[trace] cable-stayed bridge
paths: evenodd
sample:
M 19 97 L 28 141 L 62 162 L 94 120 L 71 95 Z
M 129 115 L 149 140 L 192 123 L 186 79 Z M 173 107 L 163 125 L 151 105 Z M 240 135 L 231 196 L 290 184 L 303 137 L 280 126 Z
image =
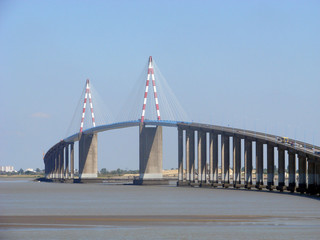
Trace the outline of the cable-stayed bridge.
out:
M 116 121 L 109 118 L 105 121 L 96 120 L 100 118 L 95 109 L 95 95 L 87 79 L 81 99 L 82 103 L 78 107 L 74 118 L 78 122 L 70 126 L 77 126 L 78 130 L 72 130 L 68 136 L 49 149 L 44 158 L 46 178 L 55 180 L 74 179 L 74 143 L 79 141 L 79 180 L 97 179 L 97 165 L 98 161 L 97 150 L 98 133 L 122 128 L 139 127 L 139 179 L 135 182 L 139 184 L 146 182 L 158 182 L 162 180 L 162 127 L 175 127 L 178 131 L 178 157 L 177 161 L 178 169 L 177 186 L 192 186 L 250 188 L 266 189 L 316 194 L 320 194 L 320 148 L 307 143 L 286 137 L 246 130 L 213 125 L 190 122 L 187 116 L 155 64 L 151 56 L 147 64 L 145 86 L 140 87 L 129 99 Z M 275 165 L 278 165 L 278 170 L 275 174 Z

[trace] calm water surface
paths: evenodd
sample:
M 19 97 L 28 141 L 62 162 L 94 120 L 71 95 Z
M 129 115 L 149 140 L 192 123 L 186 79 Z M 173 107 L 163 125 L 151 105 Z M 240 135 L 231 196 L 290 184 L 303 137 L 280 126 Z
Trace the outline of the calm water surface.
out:
M 319 198 L 310 198 L 297 195 L 273 193 L 259 191 L 189 188 L 178 188 L 174 186 L 141 186 L 97 184 L 75 184 L 41 183 L 23 179 L 0 179 L 0 216 L 87 216 L 153 216 L 166 215 L 175 217 L 186 216 L 210 215 L 215 216 L 220 215 L 228 217 L 237 216 L 263 216 L 258 220 L 250 219 L 246 221 L 222 221 L 184 224 L 184 223 L 151 224 L 127 225 L 107 225 L 99 226 L 91 225 L 81 228 L 75 225 L 62 226 L 57 222 L 54 228 L 21 227 L 13 228 L 6 228 L 4 224 L 0 226 L 0 239 L 319 239 L 320 231 L 320 203 Z

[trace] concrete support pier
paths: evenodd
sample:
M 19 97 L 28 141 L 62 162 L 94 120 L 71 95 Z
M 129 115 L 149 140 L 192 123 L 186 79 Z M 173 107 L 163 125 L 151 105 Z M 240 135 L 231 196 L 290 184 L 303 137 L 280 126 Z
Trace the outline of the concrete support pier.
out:
M 285 187 L 285 157 L 284 153 L 285 153 L 283 149 L 279 148 L 278 149 L 278 190 L 281 190 L 282 192 L 284 185 Z
M 187 177 L 187 181 L 193 182 L 194 180 L 194 163 L 195 158 L 194 143 L 194 130 L 192 129 L 187 129 L 186 134 L 186 157 Z
M 315 170 L 315 163 L 313 159 L 308 159 L 308 193 L 313 194 L 317 193 L 316 192 L 316 189 L 315 174 L 316 176 L 315 172 L 316 168 Z
M 70 178 L 73 179 L 74 177 L 74 145 L 73 141 L 70 145 Z
M 306 192 L 306 169 L 307 165 L 306 164 L 306 157 L 302 155 L 298 155 L 299 161 L 299 188 L 296 190 L 301 193 L 302 193 Z
M 81 138 L 79 142 L 79 177 L 80 179 L 93 178 L 97 178 L 97 170 L 98 172 L 97 165 L 97 134 L 82 134 Z
M 256 144 L 256 184 L 257 188 L 260 188 L 260 185 L 263 185 L 263 145 L 262 143 L 257 141 Z
M 66 175 L 64 175 L 65 179 L 68 179 L 69 177 L 69 147 L 68 143 L 65 147 L 65 170 L 64 174 Z
M 142 123 L 139 128 L 139 169 L 140 177 L 139 175 L 140 180 L 149 179 L 162 179 L 162 164 L 163 160 L 162 141 L 162 126 L 152 127 L 147 127 Z
M 184 173 L 183 160 L 183 130 L 180 128 L 178 128 L 178 182 L 183 181 L 184 177 Z
M 274 146 L 270 144 L 268 144 L 267 147 L 267 185 L 269 190 L 272 190 L 272 188 L 274 185 Z
M 211 131 L 210 136 L 210 148 L 209 152 L 210 160 L 210 174 L 209 172 L 210 182 L 213 183 L 218 183 L 219 179 L 218 172 L 218 134 L 212 133 Z
M 61 147 L 60 152 L 60 179 L 64 179 L 65 169 L 64 170 L 65 166 L 65 160 L 64 156 L 65 158 L 64 151 L 64 147 Z
M 206 182 L 206 168 L 207 170 L 206 161 L 206 132 L 199 130 L 198 133 L 198 182 Z
M 235 188 L 236 186 L 236 184 L 241 184 L 241 139 L 235 136 L 233 138 L 233 182 Z
M 247 188 L 251 188 L 250 187 L 252 184 L 252 141 L 248 139 L 245 139 L 245 184 Z
M 52 179 L 56 178 L 55 177 L 56 171 L 56 165 L 57 167 L 56 162 L 57 164 L 56 159 L 56 153 L 55 150 L 52 154 L 52 163 L 53 161 L 52 166 Z
M 296 154 L 292 152 L 289 152 L 289 175 L 288 190 L 291 190 L 289 191 L 294 192 L 296 188 Z
M 229 136 L 225 135 L 221 135 L 221 176 L 222 174 L 221 179 L 222 185 L 223 183 L 226 188 L 228 186 L 230 182 L 229 175 L 230 157 L 229 140 Z
M 318 161 L 315 165 L 315 176 L 316 188 L 316 192 L 320 194 L 320 164 Z
M 58 166 L 57 164 L 56 178 L 59 179 L 61 178 L 61 171 L 62 173 L 61 166 L 61 159 L 62 161 L 61 156 L 61 150 L 60 147 L 57 151 L 57 162 Z

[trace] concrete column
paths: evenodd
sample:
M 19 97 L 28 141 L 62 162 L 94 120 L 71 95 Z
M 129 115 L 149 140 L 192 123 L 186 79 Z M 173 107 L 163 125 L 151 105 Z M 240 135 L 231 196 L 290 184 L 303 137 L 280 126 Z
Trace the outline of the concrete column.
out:
M 59 149 L 57 150 L 58 158 L 58 165 L 57 174 L 57 178 L 60 179 L 61 177 L 61 159 L 62 161 L 61 156 L 61 150 Z
M 297 189 L 297 191 L 302 193 L 306 191 L 306 161 L 306 157 L 301 155 L 297 156 L 299 157 L 299 189 Z
M 56 155 L 54 152 L 52 155 L 52 167 L 51 174 L 52 178 L 55 178 L 55 174 L 56 164 Z
M 285 159 L 284 150 L 280 148 L 278 148 L 278 186 L 282 189 L 283 186 L 285 186 Z
M 97 178 L 97 134 L 82 134 L 79 143 L 79 177 L 80 179 L 91 178 Z
M 57 160 L 59 160 L 58 156 L 58 152 L 56 149 L 54 152 L 54 167 L 53 174 L 53 178 L 58 178 L 58 165 L 59 161 Z
M 47 166 L 47 171 L 46 178 L 50 178 L 51 164 L 50 166 L 51 162 L 51 156 L 48 155 L 46 164 Z
M 45 178 L 48 178 L 49 177 L 50 169 L 50 159 L 48 156 L 45 160 Z
M 183 130 L 180 128 L 178 128 L 178 181 L 183 181 L 183 169 L 184 171 L 183 164 Z
M 316 189 L 317 193 L 320 193 L 320 163 L 318 159 L 318 162 L 316 164 L 316 177 L 315 175 L 316 183 Z
M 225 184 L 229 184 L 230 182 L 229 175 L 230 157 L 229 140 L 229 136 L 223 135 L 221 135 L 221 165 L 222 183 Z
M 198 181 L 201 182 L 205 182 L 206 180 L 206 141 L 206 133 L 203 131 L 199 130 L 198 133 Z
M 56 174 L 56 178 L 59 179 L 60 179 L 61 171 L 61 153 L 60 149 L 57 149 L 57 159 Z
M 140 128 L 139 147 L 140 151 L 139 152 L 139 167 L 140 179 L 162 179 L 162 168 L 163 156 L 162 145 L 162 126 L 152 127 L 147 127 L 141 124 L 139 130 Z
M 270 190 L 271 190 L 271 186 L 275 185 L 274 184 L 274 146 L 270 144 L 267 144 L 267 184 Z
M 210 149 L 209 153 L 210 157 L 210 182 L 217 183 L 218 183 L 218 144 L 218 134 L 211 132 L 210 133 Z
M 71 167 L 70 176 L 72 180 L 74 177 L 74 144 L 73 141 L 70 145 L 70 169 Z
M 248 185 L 252 185 L 252 141 L 245 139 L 245 184 Z
M 316 192 L 316 185 L 315 176 L 316 174 L 315 163 L 313 159 L 308 159 L 308 193 L 313 194 L 317 193 Z
M 292 152 L 289 152 L 289 179 L 288 186 L 291 192 L 294 192 L 296 187 L 296 154 Z
M 188 128 L 186 131 L 186 138 L 185 149 L 186 165 L 186 181 L 189 181 L 190 179 L 190 155 L 189 157 L 190 153 L 189 154 L 190 150 L 190 131 Z
M 49 157 L 49 178 L 51 179 L 53 178 L 54 164 L 54 158 L 52 152 Z
M 44 160 L 44 164 L 45 168 L 44 167 L 45 173 L 44 171 L 45 175 L 45 178 L 47 178 L 48 172 L 48 166 L 47 159 L 46 158 L 42 159 Z
M 68 143 L 65 147 L 65 179 L 68 179 L 69 177 L 69 147 Z
M 50 178 L 51 164 L 51 158 L 49 155 L 46 160 L 46 165 L 45 166 L 46 172 L 46 176 L 44 177 L 49 178 Z
M 235 136 L 233 138 L 233 184 L 241 184 L 241 146 L 241 139 Z
M 47 178 L 51 178 L 51 174 L 52 166 L 51 168 L 52 165 L 51 164 L 52 160 L 51 153 L 48 157 L 48 174 Z
M 54 152 L 54 164 L 53 173 L 53 177 L 54 179 L 57 178 L 57 174 L 58 162 L 58 155 L 56 149 Z
M 49 176 L 49 171 L 50 167 L 49 164 L 50 158 L 48 157 L 44 160 L 45 164 L 45 178 L 48 178 Z
M 65 170 L 64 169 L 64 147 L 61 147 L 60 150 L 60 179 L 63 179 L 64 177 Z
M 195 158 L 194 147 L 194 130 L 192 129 L 187 129 L 186 136 L 186 156 L 187 174 L 187 180 L 191 181 L 192 183 L 194 180 L 194 162 Z
M 256 141 L 256 185 L 263 185 L 263 144 L 260 142 Z

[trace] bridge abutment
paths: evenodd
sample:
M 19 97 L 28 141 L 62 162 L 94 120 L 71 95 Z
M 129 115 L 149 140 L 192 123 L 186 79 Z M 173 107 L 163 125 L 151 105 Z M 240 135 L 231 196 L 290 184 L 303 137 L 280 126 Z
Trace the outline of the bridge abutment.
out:
M 97 173 L 98 169 L 97 168 L 97 134 L 82 134 L 79 143 L 79 177 L 80 179 L 93 178 L 97 178 Z
M 140 180 L 149 179 L 162 179 L 162 163 L 163 159 L 162 142 L 162 126 L 151 127 L 147 127 L 142 123 L 139 128 L 139 171 L 140 177 L 139 175 Z

